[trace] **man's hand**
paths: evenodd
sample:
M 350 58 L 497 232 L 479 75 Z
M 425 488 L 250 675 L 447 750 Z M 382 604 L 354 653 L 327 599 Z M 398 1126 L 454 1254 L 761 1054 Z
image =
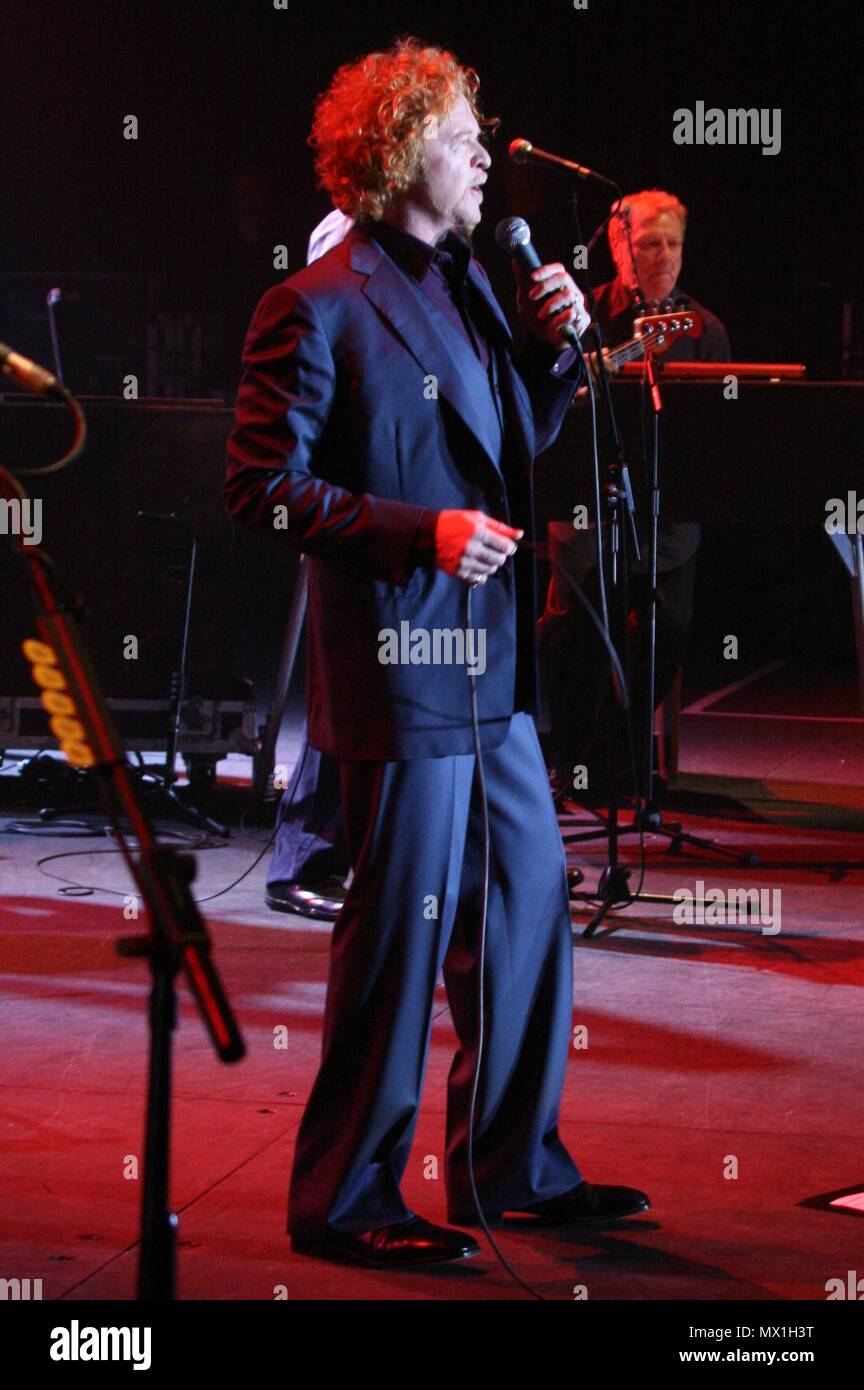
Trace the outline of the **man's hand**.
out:
M 567 346 L 567 341 L 562 337 L 561 330 L 571 324 L 579 336 L 587 329 L 590 319 L 583 295 L 561 263 L 555 263 L 542 266 L 531 272 L 529 277 L 514 263 L 517 279 L 517 309 L 526 329 L 540 339 L 561 350 Z
M 477 585 L 485 583 L 488 576 L 495 573 L 516 550 L 515 542 L 525 533 L 520 529 L 515 529 L 479 511 L 445 510 L 439 513 L 435 534 L 436 565 L 446 573 Z

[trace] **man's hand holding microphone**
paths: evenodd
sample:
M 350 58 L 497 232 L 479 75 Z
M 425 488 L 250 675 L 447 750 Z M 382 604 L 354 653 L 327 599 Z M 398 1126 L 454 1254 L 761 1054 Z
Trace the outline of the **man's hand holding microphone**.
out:
M 444 510 L 439 513 L 435 531 L 436 565 L 447 574 L 467 581 L 475 586 L 484 584 L 490 575 L 494 575 L 516 550 L 518 542 L 524 534 L 522 529 L 514 528 L 479 511 L 457 510 Z

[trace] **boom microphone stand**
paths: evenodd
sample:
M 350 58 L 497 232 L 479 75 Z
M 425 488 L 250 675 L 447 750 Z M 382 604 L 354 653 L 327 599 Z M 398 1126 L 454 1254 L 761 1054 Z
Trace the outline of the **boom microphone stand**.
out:
M 123 745 L 85 649 L 73 614 L 61 594 L 48 553 L 14 536 L 16 552 L 28 568 L 40 640 L 30 639 L 23 646 L 60 747 L 74 766 L 90 768 L 97 774 L 106 808 L 123 855 L 148 910 L 149 935 L 117 939 L 118 953 L 148 958 L 152 980 L 149 1015 L 150 1047 L 138 1289 L 139 1300 L 163 1301 L 175 1298 L 177 1217 L 169 1209 L 172 1032 L 177 1018 L 176 976 L 182 968 L 214 1047 L 222 1062 L 239 1061 L 246 1048 L 210 955 L 211 941 L 189 888 L 195 874 L 195 860 L 156 840 L 137 793 Z M 31 475 L 56 471 L 78 455 L 86 437 L 86 424 L 79 403 L 56 381 L 52 393 L 61 395 L 76 421 L 76 440 L 64 458 L 46 468 L 21 470 Z M 0 497 L 22 501 L 28 497 L 19 480 L 0 466 Z M 135 859 L 123 823 L 129 823 L 140 853 Z
M 680 824 L 664 823 L 653 801 L 654 769 L 654 697 L 655 685 L 657 553 L 660 507 L 659 468 L 659 418 L 662 402 L 651 354 L 644 354 L 654 419 L 650 493 L 648 662 L 643 754 L 637 761 L 634 822 L 626 827 L 619 826 L 619 801 L 615 770 L 615 705 L 626 715 L 629 743 L 632 726 L 628 692 L 619 690 L 610 654 L 610 698 L 606 713 L 608 802 L 608 819 L 602 820 L 605 829 L 568 836 L 568 843 L 592 840 L 604 834 L 608 842 L 608 858 L 595 895 L 577 891 L 570 896 L 591 902 L 597 908 L 583 935 L 591 937 L 610 910 L 639 900 L 674 904 L 672 895 L 631 892 L 627 883 L 631 872 L 618 863 L 618 841 L 621 834 L 644 834 L 645 830 L 669 836 L 671 852 L 677 853 L 684 842 L 752 867 L 759 861 L 755 854 L 742 854 L 684 832 Z M 604 363 L 602 337 L 597 320 L 593 289 L 586 271 L 586 296 L 591 314 L 598 375 L 609 418 L 617 462 L 608 464 L 605 490 L 606 524 L 610 538 L 610 572 L 614 629 L 621 650 L 626 651 L 626 625 L 629 602 L 627 534 L 620 526 L 620 506 L 626 504 L 635 559 L 640 560 L 631 487 Z M 581 246 L 582 239 L 575 182 L 570 181 L 571 242 Z M 634 275 L 638 285 L 630 227 L 629 208 L 622 214 Z M 602 516 L 597 515 L 598 573 L 605 563 L 601 543 Z M 604 574 L 600 572 L 601 596 L 605 592 Z M 606 622 L 607 635 L 613 632 L 612 623 Z
M 652 355 L 648 353 L 645 358 L 645 380 L 649 389 L 645 394 L 645 409 L 650 399 L 653 417 L 650 475 L 649 588 L 649 603 L 647 645 L 647 673 L 643 711 L 643 740 L 637 775 L 637 799 L 632 826 L 616 828 L 616 835 L 648 832 L 668 836 L 671 853 L 678 853 L 682 844 L 688 844 L 749 867 L 755 867 L 759 861 L 757 853 L 732 850 L 684 831 L 680 823 L 665 821 L 653 795 L 655 777 L 654 732 L 656 649 L 657 563 L 660 509 L 659 454 L 659 422 L 662 400 Z M 627 901 L 645 901 L 674 905 L 674 895 L 645 893 L 641 889 Z M 585 937 L 593 934 L 606 912 L 605 903 L 603 911 L 596 914 L 584 932 Z M 576 835 L 573 840 L 587 840 L 592 835 Z
M 628 607 L 627 529 L 621 527 L 621 505 L 625 507 L 634 554 L 639 559 L 639 546 L 632 489 L 603 356 L 602 334 L 597 319 L 593 287 L 586 270 L 585 278 L 586 298 L 591 316 L 597 374 L 611 427 L 615 457 L 607 466 L 607 479 L 603 492 L 606 519 L 598 513 L 596 526 L 598 574 L 603 605 L 604 640 L 616 636 L 620 650 L 626 650 L 626 622 Z M 608 789 L 608 816 L 603 832 L 590 832 L 575 839 L 593 839 L 602 833 L 608 840 L 608 859 L 597 886 L 601 902 L 585 934 L 589 936 L 612 907 L 629 903 L 632 899 L 628 884 L 630 871 L 618 862 L 618 795 L 614 772 L 614 727 L 616 706 L 627 714 L 629 728 L 629 693 L 618 680 L 610 651 L 610 697 L 606 709 Z M 575 180 L 571 179 L 568 184 L 572 245 L 583 245 Z M 605 598 L 605 557 L 602 544 L 602 533 L 606 529 L 610 539 L 610 575 L 612 591 L 611 620 Z M 592 412 L 597 411 L 591 384 Z M 571 897 L 588 898 L 586 893 L 572 893 Z M 599 477 L 596 487 L 599 504 Z M 599 466 L 595 455 L 595 469 Z

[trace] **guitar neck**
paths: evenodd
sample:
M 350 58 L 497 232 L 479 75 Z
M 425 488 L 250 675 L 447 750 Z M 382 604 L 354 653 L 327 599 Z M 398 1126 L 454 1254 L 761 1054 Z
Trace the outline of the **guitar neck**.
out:
M 610 351 L 609 357 L 615 370 L 633 360 L 644 357 L 647 352 L 662 354 L 682 336 L 698 338 L 702 330 L 701 319 L 696 311 L 684 308 L 657 314 L 641 316 L 634 326 L 639 327 L 639 333 Z
M 645 348 L 645 341 L 640 337 L 634 337 L 608 352 L 609 357 L 616 368 L 628 362 L 644 356 Z

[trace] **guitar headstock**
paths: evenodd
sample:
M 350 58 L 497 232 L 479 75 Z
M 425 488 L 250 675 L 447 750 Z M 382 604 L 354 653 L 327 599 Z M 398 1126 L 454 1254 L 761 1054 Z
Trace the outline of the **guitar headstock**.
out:
M 659 354 L 668 349 L 674 341 L 681 337 L 699 338 L 702 331 L 701 316 L 691 308 L 673 310 L 667 313 L 645 315 L 634 320 L 634 337 L 641 342 L 644 350 Z

